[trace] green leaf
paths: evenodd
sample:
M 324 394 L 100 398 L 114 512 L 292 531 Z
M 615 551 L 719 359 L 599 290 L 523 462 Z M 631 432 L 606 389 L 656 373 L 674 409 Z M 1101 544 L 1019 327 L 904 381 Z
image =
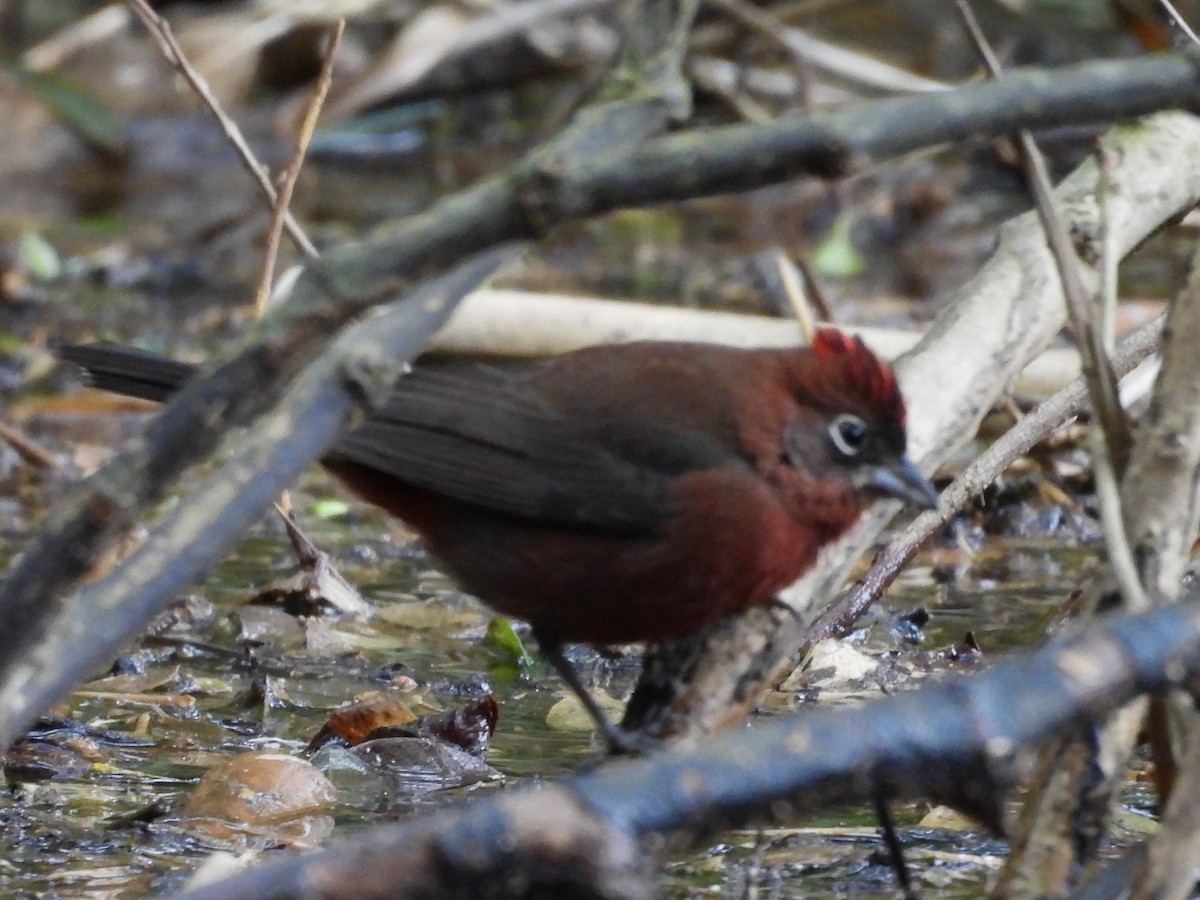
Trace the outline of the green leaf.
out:
M 335 498 L 326 498 L 313 501 L 311 508 L 312 515 L 320 519 L 333 519 L 346 515 L 350 510 L 350 505 L 345 501 Z
M 836 220 L 828 236 L 814 251 L 810 259 L 810 264 L 815 272 L 824 276 L 836 278 L 847 278 L 862 273 L 866 268 L 866 262 L 854 247 L 850 239 L 853 222 L 850 216 L 843 213 Z
M 509 620 L 501 616 L 495 616 L 489 621 L 484 641 L 485 646 L 503 654 L 523 666 L 531 666 L 534 661 L 532 657 L 513 628 Z
M 17 261 L 19 268 L 26 272 L 35 280 L 46 282 L 56 280 L 62 273 L 62 262 L 56 250 L 45 238 L 35 231 L 25 230 L 20 235 L 18 244 Z

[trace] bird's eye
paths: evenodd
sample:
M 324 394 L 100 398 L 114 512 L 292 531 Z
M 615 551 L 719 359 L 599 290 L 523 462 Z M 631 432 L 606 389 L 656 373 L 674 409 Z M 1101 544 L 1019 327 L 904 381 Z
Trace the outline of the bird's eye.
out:
M 845 459 L 850 459 L 856 457 L 864 447 L 868 434 L 868 428 L 864 420 L 854 414 L 844 413 L 834 418 L 829 427 L 828 433 L 834 448 L 838 455 Z

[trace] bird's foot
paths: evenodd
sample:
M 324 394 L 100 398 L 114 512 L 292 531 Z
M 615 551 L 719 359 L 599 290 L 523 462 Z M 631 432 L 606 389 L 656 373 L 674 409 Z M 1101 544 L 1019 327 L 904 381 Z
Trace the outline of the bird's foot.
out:
M 604 740 L 610 756 L 630 756 L 645 755 L 662 746 L 663 742 L 641 732 L 619 726 L 612 723 L 591 693 L 583 683 L 575 669 L 563 655 L 561 643 L 538 634 L 535 629 L 535 636 L 544 655 L 575 695 L 594 722 Z
M 606 721 L 599 727 L 610 756 L 638 756 L 647 755 L 664 747 L 666 742 L 639 731 L 625 728 Z

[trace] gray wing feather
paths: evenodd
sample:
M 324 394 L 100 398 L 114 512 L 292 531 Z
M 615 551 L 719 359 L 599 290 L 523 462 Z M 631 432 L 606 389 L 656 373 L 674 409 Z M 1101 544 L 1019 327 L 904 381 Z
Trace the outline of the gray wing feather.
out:
M 643 460 L 623 456 L 619 447 L 608 446 L 585 427 L 568 421 L 533 391 L 523 377 L 531 367 L 449 364 L 416 369 L 402 380 L 386 406 L 338 442 L 334 454 L 464 502 L 512 515 L 624 533 L 650 533 L 669 515 L 670 473 L 646 466 Z

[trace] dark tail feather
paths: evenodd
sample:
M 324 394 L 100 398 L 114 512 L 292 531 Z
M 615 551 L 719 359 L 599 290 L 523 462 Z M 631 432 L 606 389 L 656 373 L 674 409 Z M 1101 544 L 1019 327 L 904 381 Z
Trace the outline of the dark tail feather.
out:
M 194 376 L 197 368 L 194 364 L 181 362 L 149 352 L 105 343 L 84 344 L 59 347 L 58 354 L 64 360 L 78 364 L 84 369 L 94 387 L 120 394 L 157 401 L 165 401 Z

